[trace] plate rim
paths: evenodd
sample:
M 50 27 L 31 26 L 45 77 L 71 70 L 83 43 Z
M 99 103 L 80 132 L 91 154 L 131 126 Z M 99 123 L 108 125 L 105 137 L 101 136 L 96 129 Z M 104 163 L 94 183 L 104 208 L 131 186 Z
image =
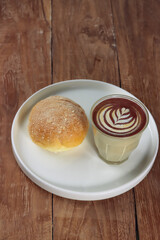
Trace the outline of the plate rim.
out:
M 61 85 L 76 82 L 83 83 L 81 82 L 104 85 L 109 85 L 118 89 L 121 89 L 127 93 L 135 98 L 137 98 L 129 92 L 124 89 L 117 86 L 113 84 L 104 82 L 98 80 L 84 79 L 74 79 L 72 80 L 67 80 L 56 83 L 54 83 L 40 89 L 34 93 L 28 98 L 27 98 L 19 108 L 15 115 L 12 123 L 11 132 L 11 142 L 13 154 L 15 158 L 17 163 L 21 169 L 29 179 L 30 179 L 37 185 L 47 191 L 53 194 L 70 199 L 87 201 L 94 200 L 100 200 L 109 198 L 117 196 L 126 192 L 134 187 L 144 179 L 150 171 L 155 161 L 158 152 L 159 144 L 159 135 L 157 126 L 155 121 L 152 115 L 148 109 L 147 110 L 152 118 L 153 122 L 155 126 L 157 140 L 156 141 L 156 146 L 154 154 L 151 160 L 145 167 L 142 172 L 141 172 L 134 178 L 127 183 L 121 185 L 110 190 L 95 192 L 84 192 L 67 189 L 55 185 L 48 182 L 40 177 L 35 173 L 26 165 L 25 164 L 19 155 L 16 148 L 14 141 L 14 134 L 13 132 L 16 119 L 19 113 L 23 107 L 33 96 L 37 95 L 41 92 L 47 90 L 45 89 L 59 85 Z

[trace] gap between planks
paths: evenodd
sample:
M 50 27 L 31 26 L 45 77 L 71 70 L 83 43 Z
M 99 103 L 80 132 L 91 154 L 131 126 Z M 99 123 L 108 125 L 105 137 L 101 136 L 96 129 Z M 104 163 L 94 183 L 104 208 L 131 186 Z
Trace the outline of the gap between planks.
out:
M 120 89 L 122 84 L 121 83 L 121 76 L 120 71 L 119 58 L 118 54 L 117 41 L 115 27 L 114 18 L 113 11 L 112 0 L 110 0 L 111 9 L 112 17 L 113 29 L 115 38 L 116 50 L 117 61 L 118 71 L 119 83 Z

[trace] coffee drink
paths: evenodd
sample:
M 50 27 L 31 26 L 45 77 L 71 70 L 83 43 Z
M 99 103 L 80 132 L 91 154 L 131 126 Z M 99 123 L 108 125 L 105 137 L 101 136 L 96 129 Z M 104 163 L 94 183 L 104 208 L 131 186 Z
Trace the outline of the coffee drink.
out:
M 117 97 L 110 99 L 106 99 L 99 103 L 95 108 L 92 114 L 93 121 L 97 128 L 98 128 L 103 132 L 112 136 L 120 137 L 124 137 L 131 136 L 141 131 L 144 127 L 146 123 L 147 118 L 145 113 L 143 109 L 138 105 L 134 102 L 128 99 Z
M 137 146 L 139 142 L 142 133 L 146 127 L 148 123 L 148 113 L 144 105 L 139 101 L 131 97 L 123 95 L 111 95 L 103 98 L 94 104 L 91 111 L 91 115 L 94 135 L 95 143 L 98 149 L 100 155 L 107 161 L 111 163 L 119 163 L 127 159 L 131 153 Z

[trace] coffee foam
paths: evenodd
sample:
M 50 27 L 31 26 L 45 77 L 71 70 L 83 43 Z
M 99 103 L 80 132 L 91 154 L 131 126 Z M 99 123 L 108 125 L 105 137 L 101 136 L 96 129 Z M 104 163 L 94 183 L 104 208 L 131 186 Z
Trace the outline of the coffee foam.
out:
M 129 100 L 125 98 L 111 98 L 109 99 L 103 100 L 103 101 L 96 105 L 95 109 L 93 111 L 93 116 L 92 114 L 93 121 L 97 128 L 98 128 L 103 132 L 112 136 L 125 137 L 133 135 L 139 132 L 145 127 L 147 119 L 146 116 L 145 112 L 136 102 Z

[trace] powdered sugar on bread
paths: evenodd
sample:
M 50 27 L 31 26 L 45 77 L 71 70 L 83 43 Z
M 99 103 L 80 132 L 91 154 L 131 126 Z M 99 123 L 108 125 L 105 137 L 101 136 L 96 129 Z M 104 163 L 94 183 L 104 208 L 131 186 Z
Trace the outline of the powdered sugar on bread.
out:
M 87 133 L 88 129 L 88 120 L 84 111 L 80 105 L 69 99 L 61 96 L 51 96 L 43 100 L 42 100 L 35 105 L 31 111 L 29 119 L 29 123 L 28 130 L 29 128 L 29 133 L 33 141 L 40 146 L 50 151 L 54 151 L 55 152 L 59 151 L 63 151 L 74 147 L 79 145 L 84 139 Z

